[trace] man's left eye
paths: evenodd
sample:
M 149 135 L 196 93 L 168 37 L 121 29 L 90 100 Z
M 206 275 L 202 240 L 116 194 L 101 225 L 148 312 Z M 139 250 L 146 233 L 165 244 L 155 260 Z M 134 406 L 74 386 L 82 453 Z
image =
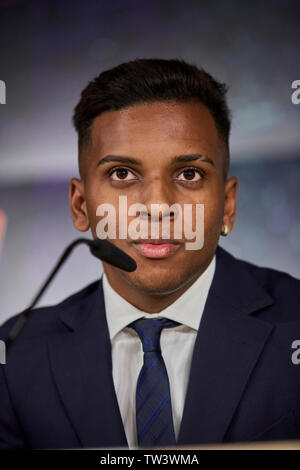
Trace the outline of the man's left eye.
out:
M 184 181 L 199 181 L 202 177 L 202 175 L 200 171 L 194 168 L 189 168 L 182 171 L 182 172 L 178 177 L 179 180 Z M 183 174 L 184 178 L 180 178 Z M 195 177 L 196 175 L 196 179 Z

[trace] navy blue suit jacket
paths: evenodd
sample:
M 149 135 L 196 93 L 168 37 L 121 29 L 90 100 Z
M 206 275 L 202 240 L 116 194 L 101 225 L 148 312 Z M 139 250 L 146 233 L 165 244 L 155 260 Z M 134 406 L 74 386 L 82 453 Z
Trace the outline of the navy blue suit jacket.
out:
M 216 271 L 209 293 L 195 344 L 178 445 L 195 445 L 199 444 L 300 438 L 300 366 L 292 362 L 292 343 L 300 338 L 300 281 L 285 273 L 238 260 L 218 245 L 216 255 Z M 106 319 L 102 283 L 98 280 L 57 305 L 36 309 L 9 352 L 6 365 L 0 365 L 0 448 L 65 448 L 88 447 L 128 447 L 114 388 L 112 373 L 111 346 Z M 4 339 L 17 316 L 7 320 L 0 330 L 0 338 Z

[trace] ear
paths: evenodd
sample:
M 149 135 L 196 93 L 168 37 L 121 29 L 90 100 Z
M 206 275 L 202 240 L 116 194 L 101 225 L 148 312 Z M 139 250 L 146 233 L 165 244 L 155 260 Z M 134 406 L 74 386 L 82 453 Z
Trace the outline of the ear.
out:
M 224 209 L 223 222 L 223 226 L 226 224 L 230 232 L 233 228 L 236 215 L 237 196 L 238 188 L 238 181 L 236 177 L 232 177 L 227 179 L 225 185 L 225 200 Z
M 70 182 L 69 191 L 69 199 L 72 218 L 74 227 L 78 230 L 83 232 L 88 230 L 90 226 L 87 212 L 85 196 L 84 185 L 83 181 L 76 178 L 72 178 Z

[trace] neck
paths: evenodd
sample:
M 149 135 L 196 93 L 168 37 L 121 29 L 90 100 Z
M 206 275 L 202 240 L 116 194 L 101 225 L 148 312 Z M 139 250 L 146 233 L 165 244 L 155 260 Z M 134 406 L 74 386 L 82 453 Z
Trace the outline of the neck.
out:
M 138 309 L 148 313 L 159 313 L 177 300 L 199 277 L 205 270 L 207 266 L 199 272 L 181 284 L 179 288 L 170 292 L 162 293 L 164 292 L 155 293 L 146 291 L 134 285 L 123 272 L 117 273 L 115 269 L 105 263 L 103 263 L 105 273 L 111 287 L 122 297 L 128 302 Z

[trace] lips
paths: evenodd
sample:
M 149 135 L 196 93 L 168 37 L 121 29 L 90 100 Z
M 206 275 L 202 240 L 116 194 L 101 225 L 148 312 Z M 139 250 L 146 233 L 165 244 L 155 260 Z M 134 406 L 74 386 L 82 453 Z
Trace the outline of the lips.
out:
M 179 244 L 179 242 L 171 239 L 153 239 L 149 238 L 151 239 L 141 239 L 135 240 L 132 242 L 137 243 L 142 243 L 158 245 L 161 244 Z
M 133 242 L 134 248 L 143 256 L 149 258 L 166 258 L 172 255 L 180 248 L 180 244 L 173 240 L 159 239 L 140 239 Z

